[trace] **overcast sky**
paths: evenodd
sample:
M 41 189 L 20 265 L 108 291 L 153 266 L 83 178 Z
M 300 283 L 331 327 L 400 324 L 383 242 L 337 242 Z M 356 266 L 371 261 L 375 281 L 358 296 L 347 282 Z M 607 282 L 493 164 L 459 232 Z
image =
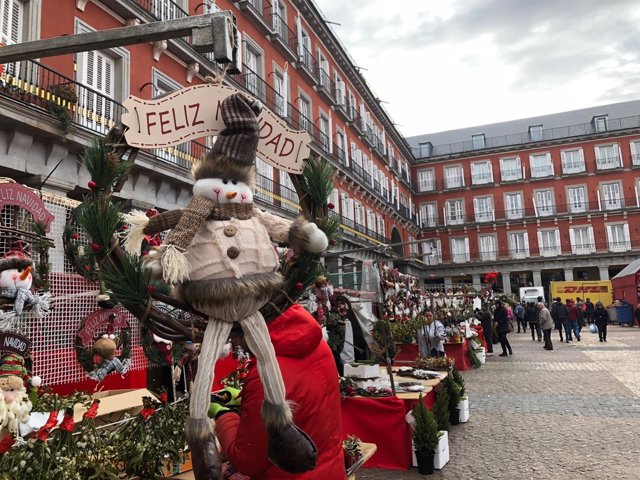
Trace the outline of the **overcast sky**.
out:
M 327 20 L 342 24 L 333 28 L 357 65 L 368 70 L 362 72 L 372 90 L 381 100 L 402 134 L 410 136 L 619 102 L 640 99 L 640 2 L 636 0 L 315 0 Z

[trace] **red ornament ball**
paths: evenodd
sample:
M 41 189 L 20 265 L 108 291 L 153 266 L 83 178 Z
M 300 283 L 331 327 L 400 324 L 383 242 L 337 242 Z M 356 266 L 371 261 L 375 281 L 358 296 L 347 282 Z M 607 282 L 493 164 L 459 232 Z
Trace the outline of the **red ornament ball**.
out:
M 98 186 L 96 182 L 92 180 L 88 182 L 88 186 L 91 190 L 95 190 Z
M 329 241 L 329 245 L 331 246 L 335 246 L 337 243 L 338 242 L 334 239 L 330 239 Z
M 336 207 L 335 206 L 332 202 L 329 202 L 327 205 L 328 208 L 332 210 Z
M 157 289 L 156 286 L 152 285 L 150 285 L 147 287 L 147 291 L 151 294 L 153 294 L 155 293 Z
M 86 272 L 90 271 L 91 267 L 88 265 L 84 265 L 83 269 L 85 270 L 83 271 L 88 271 Z
M 303 283 L 301 282 L 296 282 L 295 287 L 296 290 L 302 290 L 304 287 Z
M 77 240 L 79 237 L 80 236 L 76 233 L 73 233 L 71 238 L 75 240 Z
M 102 247 L 99 243 L 93 242 L 95 243 L 91 243 L 90 247 L 93 252 L 99 252 L 102 248 Z

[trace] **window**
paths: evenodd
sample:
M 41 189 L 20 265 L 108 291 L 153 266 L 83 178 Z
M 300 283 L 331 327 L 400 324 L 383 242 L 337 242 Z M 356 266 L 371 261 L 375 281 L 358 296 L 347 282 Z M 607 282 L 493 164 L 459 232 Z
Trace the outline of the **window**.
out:
M 469 246 L 469 242 L 468 238 L 451 238 L 450 241 L 452 263 L 462 263 L 470 261 Z
M 274 176 L 273 167 L 265 162 L 261 158 L 256 158 L 256 184 L 257 188 L 255 189 L 254 198 L 273 204 L 274 200 L 273 194 L 274 190 Z
M 353 222 L 354 216 L 354 206 L 353 199 L 350 199 L 345 192 L 341 192 L 341 214 L 344 219 L 352 220 Z
M 152 69 L 153 90 L 153 96 L 160 96 L 182 88 L 181 85 L 155 68 Z M 183 143 L 183 144 L 173 147 L 158 149 L 154 149 L 154 154 L 159 158 L 178 165 L 187 166 L 187 162 L 181 158 L 180 152 L 186 153 L 190 143 Z
M 309 99 L 301 95 L 299 99 L 300 122 L 299 123 L 301 128 L 308 131 L 309 133 L 313 133 L 313 125 L 310 119 L 311 117 L 311 104 Z
M 367 225 L 367 229 L 371 231 L 371 232 L 375 232 L 376 230 L 376 219 L 375 214 L 372 209 L 367 208 L 366 213 Z
M 341 163 L 345 164 L 346 152 L 346 144 L 345 135 L 343 131 L 338 130 L 336 134 L 336 138 L 337 156 Z
M 350 90 L 348 93 L 348 100 L 349 98 L 348 107 L 348 114 L 351 119 L 352 119 L 356 118 L 357 114 L 357 102 L 356 98 L 353 93 Z
M 340 203 L 340 192 L 338 189 L 334 188 L 331 193 L 329 197 L 329 202 L 327 203 L 332 203 L 334 206 L 334 212 L 337 212 L 336 208 L 337 209 Z
M 275 106 L 276 114 L 283 118 L 287 117 L 288 89 L 288 82 L 285 78 L 285 74 L 278 69 L 274 69 L 274 88 L 276 93 L 275 98 Z
M 539 251 L 541 256 L 556 256 L 561 254 L 560 238 L 559 229 L 554 229 L 552 230 L 542 230 L 538 231 L 538 239 Z
M 472 135 L 472 141 L 473 149 L 480 149 L 485 148 L 485 135 L 483 134 L 475 134 L 477 135 Z
M 529 257 L 529 249 L 528 234 L 525 232 L 512 232 L 508 234 L 509 248 L 511 258 L 515 258 L 519 259 Z
M 593 230 L 591 226 L 570 227 L 569 231 L 570 241 L 573 254 L 581 255 L 595 253 L 596 250 L 595 245 Z
M 541 125 L 537 125 L 533 126 L 529 126 L 529 132 L 530 140 L 533 141 L 539 141 L 543 140 L 543 126 Z
M 24 6 L 22 1 L 18 0 L 0 0 L 0 44 L 9 45 L 19 43 L 23 41 L 22 36 L 22 31 L 24 11 Z
M 474 198 L 475 222 L 484 222 L 496 220 L 495 219 L 493 204 L 493 200 L 491 196 L 484 197 L 478 197 Z
M 431 142 L 422 142 L 424 143 L 419 143 L 419 157 L 427 157 L 431 156 L 433 149 Z
M 463 200 L 449 200 L 445 202 L 445 215 L 446 225 L 460 225 L 465 222 L 464 215 L 464 207 Z
M 361 203 L 357 201 L 354 201 L 354 206 L 355 220 L 356 224 L 360 225 L 364 225 L 364 210 Z
M 384 237 L 386 236 L 385 225 L 385 221 L 382 215 L 381 214 L 378 218 L 378 229 L 377 233 L 382 236 Z
M 492 165 L 490 161 L 484 161 L 482 162 L 476 162 L 471 164 L 471 180 L 473 185 L 492 183 L 493 181 Z
M 418 171 L 418 190 L 421 192 L 427 191 L 431 191 L 435 190 L 435 178 L 433 169 L 426 170 L 422 170 Z
M 607 130 L 607 116 L 598 116 L 593 118 L 593 122 L 594 128 L 596 132 L 606 132 Z
M 441 241 L 438 239 L 429 239 L 422 243 L 423 262 L 428 265 L 436 265 L 440 263 L 442 258 L 441 247 Z
M 579 173 L 585 171 L 585 167 L 584 156 L 582 148 L 566 150 L 561 151 L 561 156 L 562 168 L 563 174 Z
M 602 198 L 602 202 L 601 209 L 608 210 L 614 210 L 622 208 L 622 204 L 620 183 L 616 182 L 606 183 L 601 184 Z
M 535 192 L 534 199 L 534 205 L 536 209 L 536 214 L 541 217 L 554 215 L 554 205 L 553 190 L 540 190 Z
M 505 211 L 507 219 L 518 219 L 523 218 L 524 214 L 523 207 L 523 199 L 521 193 L 514 193 L 510 194 L 505 194 Z
M 157 19 L 162 21 L 175 19 L 184 16 L 184 5 L 179 5 L 179 2 L 167 0 L 152 0 L 151 5 L 151 12 Z
M 327 60 L 323 53 L 318 49 L 318 60 L 319 74 L 320 86 L 326 89 L 330 90 L 330 84 L 329 65 Z
M 329 121 L 327 117 L 321 114 L 319 120 L 320 139 L 321 139 L 322 146 L 325 151 L 329 151 L 330 132 L 329 129 Z
M 570 213 L 583 213 L 587 211 L 586 189 L 585 186 L 573 186 L 567 188 L 568 208 Z
M 534 178 L 546 177 L 554 175 L 554 170 L 550 154 L 548 153 L 544 153 L 540 154 L 534 154 L 530 155 L 529 160 L 530 158 L 531 177 Z
M 495 235 L 483 235 L 478 237 L 479 250 L 480 256 L 481 261 L 495 261 L 497 258 L 497 241 Z
M 618 168 L 622 166 L 620 157 L 619 153 L 619 149 L 617 144 L 610 144 L 612 145 L 595 146 L 596 163 L 597 169 L 600 170 Z
M 445 182 L 446 188 L 455 188 L 464 187 L 464 183 L 463 170 L 461 166 L 453 166 L 451 167 L 445 167 Z
M 284 209 L 295 213 L 298 212 L 299 198 L 296 192 L 295 187 L 288 172 L 284 171 L 279 171 L 280 189 L 280 195 L 282 198 L 281 205 Z
M 621 252 L 630 250 L 631 248 L 629 230 L 629 225 L 625 223 L 623 224 L 610 224 L 606 225 L 608 246 L 610 252 Z
M 262 81 L 264 69 L 262 52 L 260 50 L 258 46 L 247 40 L 245 43 L 244 62 L 246 67 L 244 73 L 245 85 L 247 90 L 264 102 L 264 90 Z
M 510 181 L 519 180 L 523 178 L 523 174 L 521 166 L 520 157 L 512 157 L 510 158 L 506 158 L 500 159 L 501 180 L 504 182 Z
M 286 8 L 284 0 L 272 0 L 272 7 L 274 14 L 272 18 L 273 20 L 273 27 L 276 34 L 286 41 L 288 40 L 288 37 L 286 25 Z
M 630 142 L 631 155 L 632 165 L 635 166 L 640 166 L 640 140 L 638 140 Z
M 340 78 L 336 73 L 335 78 L 335 99 L 337 104 L 344 107 L 346 103 L 346 98 L 345 85 L 341 77 Z
M 411 256 L 417 256 L 419 252 L 418 253 L 419 248 L 418 243 L 415 243 L 415 239 L 413 236 L 409 236 L 408 239 L 409 242 L 413 242 L 414 243 L 409 243 L 409 252 Z
M 299 46 L 300 50 L 300 55 L 303 60 L 303 64 L 311 71 L 313 71 L 313 58 L 311 52 L 311 39 L 307 32 L 303 29 L 301 29 L 300 34 L 301 42 Z
M 421 223 L 423 228 L 426 227 L 437 227 L 437 206 L 436 201 L 432 203 L 421 204 L 420 209 Z

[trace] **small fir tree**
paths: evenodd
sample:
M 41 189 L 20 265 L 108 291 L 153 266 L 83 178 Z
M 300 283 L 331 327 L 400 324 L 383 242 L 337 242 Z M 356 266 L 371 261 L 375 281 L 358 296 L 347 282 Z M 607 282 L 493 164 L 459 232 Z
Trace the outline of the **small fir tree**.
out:
M 449 404 L 449 400 L 447 387 L 443 387 L 437 395 L 436 403 L 434 409 L 434 414 L 437 424 L 439 430 L 449 431 L 450 427 Z
M 415 423 L 414 424 L 412 437 L 414 442 L 414 447 L 416 452 L 422 454 L 434 453 L 437 447 L 440 436 L 438 424 L 433 413 L 427 409 L 422 400 L 421 394 L 418 402 L 412 411 Z

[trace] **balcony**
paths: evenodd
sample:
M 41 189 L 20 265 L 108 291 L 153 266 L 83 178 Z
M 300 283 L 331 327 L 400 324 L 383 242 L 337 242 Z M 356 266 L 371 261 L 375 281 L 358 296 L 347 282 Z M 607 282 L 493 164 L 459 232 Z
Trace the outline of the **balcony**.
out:
M 185 18 L 189 16 L 188 12 L 182 9 L 176 2 L 169 0 L 160 1 L 156 0 L 134 0 L 134 3 L 141 7 L 159 21 L 171 20 L 179 18 Z
M 275 47 L 280 51 L 287 60 L 294 63 L 298 58 L 297 49 L 297 36 L 294 31 L 291 30 L 284 19 L 278 13 L 272 13 L 272 21 L 273 33 L 270 38 Z
M 245 17 L 249 19 L 258 29 L 262 34 L 267 35 L 273 33 L 273 25 L 271 20 L 272 6 L 269 0 L 236 0 L 238 4 L 238 8 L 243 11 Z
M 333 94 L 333 82 L 329 74 L 321 67 L 316 62 L 316 75 L 319 80 L 319 84 L 315 87 L 320 96 L 330 105 L 337 103 Z
M 365 130 L 361 136 L 361 137 L 369 147 L 373 147 L 375 143 L 375 141 L 374 137 L 375 137 L 372 127 L 366 124 L 365 129 Z
M 351 125 L 360 136 L 366 135 L 365 134 L 366 130 L 365 129 L 364 120 L 357 112 L 353 114 L 352 119 Z
M 540 141 L 533 142 L 528 131 L 509 135 L 485 138 L 484 148 L 478 149 L 472 140 L 450 144 L 434 145 L 428 158 L 443 156 L 460 155 L 467 153 L 481 154 L 482 152 L 511 149 L 524 146 L 531 143 L 540 143 Z M 640 129 L 640 115 L 632 116 L 614 119 L 607 119 L 607 131 L 598 131 L 593 122 L 542 130 L 542 142 L 580 137 L 609 135 L 613 132 Z M 411 150 L 416 158 L 426 158 L 420 151 L 420 146 L 414 146 Z
M 504 182 L 518 181 L 523 179 L 523 173 L 521 168 L 516 168 L 514 169 L 509 169 L 501 170 L 501 181 Z
M 368 237 L 384 244 L 391 243 L 391 240 L 373 230 L 369 229 L 365 226 L 354 221 L 344 216 L 333 211 L 331 211 L 329 216 L 340 219 L 341 227 L 344 233 L 353 237 L 364 236 Z
M 596 166 L 597 170 L 608 170 L 622 167 L 621 160 L 620 156 L 616 155 L 606 156 L 596 158 Z
M 316 63 L 310 51 L 305 47 L 301 47 L 301 54 L 298 59 L 295 65 L 298 71 L 303 78 L 312 86 L 316 86 L 318 83 L 317 70 Z
M 334 100 L 333 103 L 333 108 L 341 119 L 346 122 L 349 122 L 350 120 L 348 113 L 346 97 L 344 91 L 337 88 L 338 83 L 334 82 L 332 84 L 332 92 Z

